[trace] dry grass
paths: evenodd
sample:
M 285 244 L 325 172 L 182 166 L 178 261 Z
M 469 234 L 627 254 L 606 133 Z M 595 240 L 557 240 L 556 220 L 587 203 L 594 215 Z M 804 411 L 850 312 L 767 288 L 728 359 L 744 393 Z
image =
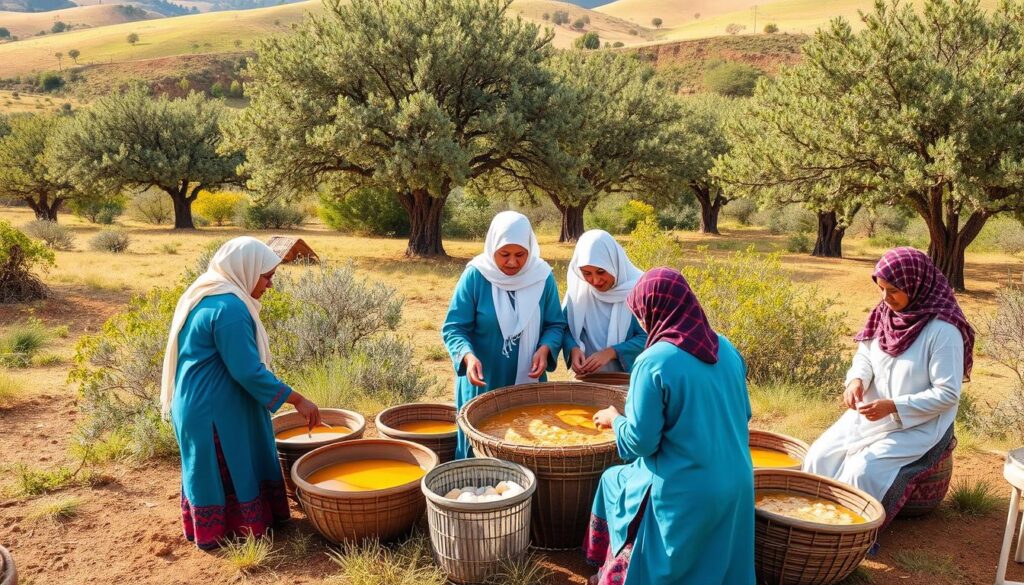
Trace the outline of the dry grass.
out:
M 26 520 L 30 522 L 39 522 L 44 521 L 59 522 L 63 522 L 71 519 L 78 515 L 83 501 L 80 497 L 71 496 L 52 499 L 48 499 L 37 502 L 31 507 L 26 515 Z
M 60 21 L 72 26 L 72 30 L 93 28 L 137 20 L 133 18 L 127 18 L 113 3 L 104 5 L 82 6 L 52 11 L 27 13 L 19 12 L 0 11 L 0 22 L 10 30 L 11 34 L 24 39 L 44 30 L 49 34 L 55 21 Z M 70 58 L 65 58 L 64 66 L 72 65 L 74 61 Z M 160 17 L 155 13 L 149 13 L 149 17 Z M 53 67 L 56 68 L 56 60 Z
M 964 575 L 963 570 L 947 557 L 938 555 L 921 549 L 906 549 L 897 551 L 892 554 L 893 562 L 900 568 L 914 574 L 923 574 L 934 578 L 938 578 L 948 583 L 964 583 Z M 934 582 L 933 578 L 928 582 Z
M 985 516 L 1000 508 L 1003 499 L 999 494 L 997 488 L 990 482 L 986 480 L 960 479 L 953 485 L 948 497 L 953 510 L 962 516 L 980 517 Z
M 24 394 L 24 383 L 20 380 L 6 373 L 0 371 L 0 408 L 4 408 L 11 407 L 19 401 Z
M 439 568 L 432 563 L 429 541 L 425 534 L 418 533 L 406 541 L 390 548 L 372 540 L 362 545 L 343 545 L 340 549 L 328 551 L 328 556 L 342 571 L 332 583 L 351 585 L 442 585 L 448 582 Z
M 274 542 L 273 535 L 269 533 L 262 536 L 255 536 L 251 532 L 247 536 L 225 540 L 221 544 L 220 553 L 239 573 L 251 573 L 268 567 L 279 559 L 280 555 L 274 548 Z

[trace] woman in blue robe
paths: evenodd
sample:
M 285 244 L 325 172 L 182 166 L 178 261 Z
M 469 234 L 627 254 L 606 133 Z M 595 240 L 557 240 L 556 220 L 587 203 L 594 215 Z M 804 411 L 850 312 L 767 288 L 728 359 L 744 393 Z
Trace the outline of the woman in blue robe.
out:
M 563 308 L 569 327 L 562 345 L 567 365 L 579 376 L 597 372 L 630 372 L 636 358 L 645 347 L 647 336 L 626 305 L 626 299 L 643 272 L 633 265 L 623 249 L 610 234 L 601 230 L 589 230 L 580 237 L 567 270 L 567 285 Z
M 546 380 L 545 371 L 554 371 L 565 327 L 556 284 L 551 268 L 541 257 L 539 245 L 528 219 L 518 212 L 506 211 L 494 216 L 487 235 L 484 252 L 471 260 L 457 283 L 441 332 L 442 338 L 452 359 L 456 374 L 455 401 L 459 409 L 475 396 L 496 388 Z M 472 448 L 459 428 L 456 458 L 472 457 Z
M 648 345 L 635 364 L 624 414 L 611 407 L 595 413 L 594 422 L 601 427 L 614 429 L 619 454 L 628 464 L 610 468 L 603 474 L 592 510 L 591 524 L 584 545 L 587 560 L 601 568 L 591 583 L 638 585 L 754 585 L 754 503 L 753 474 L 748 444 L 748 423 L 751 413 L 745 380 L 746 370 L 742 357 L 726 338 L 713 332 L 701 307 L 681 273 L 661 267 L 644 274 L 626 301 L 648 332 Z
M 211 259 L 208 270 L 187 289 L 176 306 L 164 360 L 161 400 L 163 415 L 171 418 L 181 454 L 182 476 L 181 504 L 185 537 L 204 550 L 214 549 L 230 536 L 260 535 L 289 519 L 289 509 L 277 455 L 270 415 L 286 402 L 292 404 L 311 428 L 321 422 L 317 406 L 284 384 L 270 370 L 269 338 L 259 318 L 259 299 L 272 284 L 272 278 L 281 259 L 270 248 L 252 237 L 239 237 L 224 244 Z

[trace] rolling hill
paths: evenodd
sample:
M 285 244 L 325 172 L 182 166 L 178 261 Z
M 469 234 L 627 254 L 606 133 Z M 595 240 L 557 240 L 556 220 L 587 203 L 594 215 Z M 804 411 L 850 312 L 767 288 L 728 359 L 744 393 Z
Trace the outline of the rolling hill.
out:
M 650 26 L 653 18 L 662 18 L 664 28 L 676 27 L 691 22 L 696 22 L 719 14 L 750 10 L 752 6 L 766 4 L 765 0 L 622 0 L 618 0 L 596 7 L 596 11 L 646 26 Z M 832 3 L 826 0 L 817 0 L 818 4 L 826 5 Z
M 160 15 L 142 10 L 124 10 L 123 6 L 110 4 L 98 5 L 82 6 L 45 12 L 20 12 L 0 11 L 0 26 L 6 27 L 13 35 L 22 38 L 28 37 L 42 31 L 49 32 L 54 23 L 59 21 L 71 26 L 73 30 L 79 28 L 92 28 L 161 17 Z M 70 34 L 71 31 L 59 34 Z

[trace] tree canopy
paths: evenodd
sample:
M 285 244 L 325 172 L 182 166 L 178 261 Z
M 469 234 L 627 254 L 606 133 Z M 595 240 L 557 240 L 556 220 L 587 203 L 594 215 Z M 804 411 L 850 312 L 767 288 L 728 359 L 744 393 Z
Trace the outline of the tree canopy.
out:
M 0 140 L 0 197 L 16 199 L 24 202 L 32 209 L 38 219 L 56 221 L 59 209 L 66 200 L 83 196 L 81 192 L 62 175 L 50 172 L 47 163 L 47 152 L 51 147 L 56 130 L 69 121 L 65 116 L 41 115 L 17 115 L 4 122 Z

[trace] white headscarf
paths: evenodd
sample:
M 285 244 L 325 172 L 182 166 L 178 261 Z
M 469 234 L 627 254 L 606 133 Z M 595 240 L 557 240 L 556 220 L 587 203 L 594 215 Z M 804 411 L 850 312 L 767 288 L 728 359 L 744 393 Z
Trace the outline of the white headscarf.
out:
M 168 417 L 170 412 L 178 361 L 178 336 L 192 310 L 204 297 L 222 294 L 233 294 L 245 303 L 255 324 L 257 345 L 261 361 L 269 368 L 271 360 L 268 335 L 259 317 L 261 304 L 250 295 L 256 286 L 261 275 L 271 271 L 281 262 L 281 258 L 268 246 L 253 237 L 238 237 L 227 242 L 221 246 L 210 261 L 208 268 L 184 293 L 177 303 L 171 326 L 164 358 L 161 387 L 161 405 L 164 418 Z
M 562 305 L 566 309 L 569 330 L 576 342 L 586 355 L 587 351 L 581 339 L 581 333 L 585 326 L 591 339 L 598 343 L 605 342 L 604 348 L 589 348 L 593 351 L 613 346 L 625 340 L 632 318 L 625 300 L 643 273 L 631 263 L 624 250 L 609 233 L 601 230 L 589 230 L 580 237 L 568 267 L 567 291 Z M 603 269 L 615 278 L 614 286 L 606 292 L 599 291 L 584 280 L 581 270 L 582 266 L 593 266 Z
M 540 256 L 540 248 L 528 218 L 514 210 L 498 213 L 491 222 L 485 242 L 484 252 L 471 260 L 468 265 L 475 267 L 492 284 L 492 297 L 504 342 L 502 351 L 506 357 L 518 341 L 519 345 L 516 383 L 521 384 L 537 381 L 528 376 L 534 354 L 539 343 L 541 328 L 541 315 L 540 302 L 551 267 Z M 494 261 L 494 254 L 502 247 L 510 244 L 518 245 L 529 251 L 526 265 L 514 276 L 505 275 Z M 509 297 L 509 292 L 514 292 L 516 300 L 514 306 Z

